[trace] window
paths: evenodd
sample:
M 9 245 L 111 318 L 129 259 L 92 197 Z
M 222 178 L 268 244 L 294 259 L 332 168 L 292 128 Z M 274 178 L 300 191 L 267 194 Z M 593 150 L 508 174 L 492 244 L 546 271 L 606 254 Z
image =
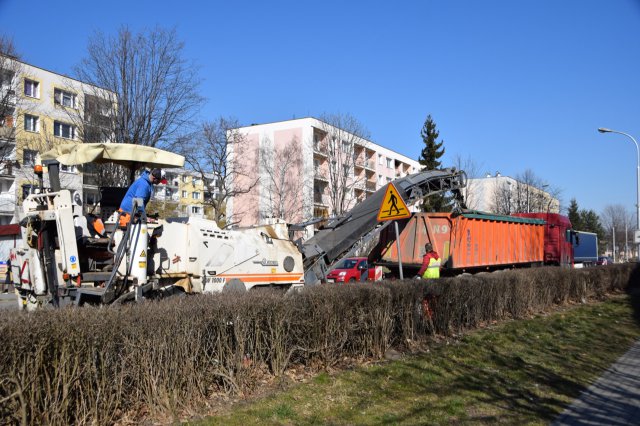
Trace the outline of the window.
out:
M 382 175 L 378 175 L 378 182 L 381 186 L 383 184 L 384 180 L 383 176 Z
M 342 150 L 344 153 L 348 153 L 350 150 L 350 146 L 349 142 L 342 140 Z
M 39 130 L 39 120 L 37 116 L 30 115 L 25 113 L 24 118 L 24 129 L 25 131 L 34 132 L 38 132 Z
M 25 77 L 24 84 L 24 95 L 26 96 L 35 98 L 39 98 L 39 83 L 33 80 L 27 79 Z
M 69 139 L 75 139 L 75 131 L 74 126 L 62 122 L 54 121 L 54 136 Z
M 173 195 L 172 190 L 171 188 L 165 188 L 165 196 L 170 197 Z
M 76 106 L 76 95 L 70 92 L 65 91 L 60 89 L 54 89 L 54 100 L 55 104 L 58 104 L 66 107 L 75 108 Z
M 60 164 L 60 170 L 64 172 L 71 173 L 76 173 L 77 170 L 75 166 L 69 166 L 62 164 Z
M 387 158 L 386 160 L 387 166 L 387 168 L 392 168 L 393 166 L 393 160 L 391 158 Z
M 345 176 L 349 176 L 351 174 L 351 170 L 349 165 L 348 164 L 344 164 L 343 166 L 344 174 Z
M 186 190 L 183 190 L 182 193 L 182 198 L 187 198 L 188 196 L 188 194 Z
M 198 200 L 196 199 L 200 199 L 200 193 L 198 192 L 193 192 L 192 194 L 192 198 Z
M 196 206 L 192 206 L 191 209 L 191 213 L 194 214 L 200 214 L 201 210 L 201 207 Z
M 34 192 L 35 187 L 33 185 L 29 184 L 25 184 L 23 185 L 22 186 L 22 198 L 24 199 L 29 195 Z
M 24 149 L 23 152 L 23 165 L 34 165 L 36 160 L 37 155 L 37 151 L 28 149 Z
M 387 183 L 389 183 L 393 180 L 389 177 L 386 178 Z
M 189 176 L 185 175 L 183 175 L 182 179 L 183 183 L 187 183 L 189 179 Z
M 380 154 L 378 154 L 378 164 L 382 165 L 383 163 L 383 156 Z

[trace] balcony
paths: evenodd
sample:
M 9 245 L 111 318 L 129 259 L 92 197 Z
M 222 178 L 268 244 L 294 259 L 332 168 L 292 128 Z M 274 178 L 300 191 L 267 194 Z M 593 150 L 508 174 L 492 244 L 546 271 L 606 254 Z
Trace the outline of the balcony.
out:
M 8 160 L 4 161 L 0 161 L 0 178 L 9 178 L 14 179 L 15 177 L 15 162 Z
M 328 207 L 327 195 L 315 193 L 314 196 L 314 204 L 315 206 L 319 206 Z
M 365 169 L 369 171 L 374 171 L 375 169 L 375 164 L 373 160 L 369 160 L 357 159 L 356 158 L 355 165 L 356 168 Z
M 4 100 L 3 98 L 4 105 L 13 106 L 15 106 L 17 101 L 16 93 L 14 89 L 6 89 L 7 86 L 3 86 L 5 87 L 0 87 L 0 93 L 4 93 Z
M 367 181 L 365 186 L 365 190 L 369 192 L 375 192 L 376 190 L 376 183 L 374 182 Z
M 15 127 L 9 125 L 7 126 L 0 126 L 0 139 L 9 140 L 14 140 L 15 138 Z
M 322 157 L 327 157 L 328 148 L 326 143 L 322 142 L 315 142 L 313 146 L 313 150 L 315 155 Z
M 16 204 L 16 198 L 14 193 L 8 192 L 2 192 L 0 195 L 0 213 L 5 214 L 9 214 L 7 213 L 13 214 L 15 210 Z
M 319 170 L 315 170 L 314 173 L 314 179 L 317 180 L 324 182 L 328 182 L 328 178 L 326 175 L 326 173 Z

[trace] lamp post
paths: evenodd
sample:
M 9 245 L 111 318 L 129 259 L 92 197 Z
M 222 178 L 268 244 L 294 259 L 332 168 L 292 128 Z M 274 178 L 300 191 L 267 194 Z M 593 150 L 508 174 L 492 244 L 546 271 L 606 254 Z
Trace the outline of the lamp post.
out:
M 601 133 L 615 133 L 620 134 L 626 136 L 632 140 L 636 146 L 637 154 L 637 202 L 636 200 L 637 228 L 636 233 L 640 231 L 640 148 L 636 139 L 627 133 L 606 128 L 600 128 L 597 130 Z M 637 246 L 637 254 L 640 261 L 640 241 Z

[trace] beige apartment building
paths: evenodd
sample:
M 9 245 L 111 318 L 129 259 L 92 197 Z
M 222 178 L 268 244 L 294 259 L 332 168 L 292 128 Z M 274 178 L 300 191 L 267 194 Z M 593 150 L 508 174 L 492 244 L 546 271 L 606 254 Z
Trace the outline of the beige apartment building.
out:
M 301 223 L 314 218 L 326 218 L 348 211 L 360 200 L 364 199 L 392 180 L 418 171 L 422 168 L 417 161 L 381 145 L 312 117 L 248 126 L 233 130 L 244 143 L 230 157 L 237 171 L 243 171 L 234 184 L 252 188 L 249 192 L 234 196 L 230 201 L 227 208 L 231 220 L 241 226 L 252 225 L 274 219 L 282 219 L 292 223 Z
M 105 100 L 112 97 L 104 90 L 60 74 L 5 56 L 0 56 L 0 224 L 7 224 L 14 220 L 16 210 L 21 201 L 38 183 L 32 170 L 38 154 L 47 150 L 58 144 L 90 142 L 103 142 L 111 140 L 107 124 L 113 106 Z M 61 179 L 62 186 L 77 192 L 80 198 L 91 203 L 96 201 L 97 187 L 89 182 L 83 182 L 83 176 L 77 168 L 61 165 Z

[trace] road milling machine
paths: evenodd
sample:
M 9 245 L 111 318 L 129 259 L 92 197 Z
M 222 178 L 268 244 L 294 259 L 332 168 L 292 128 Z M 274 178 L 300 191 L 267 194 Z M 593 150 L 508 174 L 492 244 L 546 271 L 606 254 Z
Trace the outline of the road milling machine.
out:
M 184 157 L 154 148 L 124 144 L 73 144 L 60 146 L 42 155 L 43 164 L 47 167 L 50 186 L 45 189 L 42 167 L 35 166 L 41 189 L 23 200 L 21 218 L 22 241 L 10 254 L 13 281 L 23 309 L 30 309 L 45 306 L 121 303 L 125 301 L 158 298 L 189 293 L 200 293 L 270 287 L 284 288 L 301 287 L 304 283 L 302 255 L 294 243 L 289 240 L 286 222 L 282 222 L 236 230 L 221 230 L 214 221 L 194 217 L 151 220 L 141 208 L 125 228 L 118 225 L 117 211 L 107 217 L 107 206 L 101 205 L 103 219 L 82 214 L 82 201 L 68 190 L 60 187 L 59 164 L 114 163 L 134 169 L 141 165 L 148 167 L 183 167 Z M 96 224 L 103 220 L 105 232 L 98 232 Z M 133 200 L 139 206 L 143 200 Z M 114 209 L 118 207 L 120 196 Z

